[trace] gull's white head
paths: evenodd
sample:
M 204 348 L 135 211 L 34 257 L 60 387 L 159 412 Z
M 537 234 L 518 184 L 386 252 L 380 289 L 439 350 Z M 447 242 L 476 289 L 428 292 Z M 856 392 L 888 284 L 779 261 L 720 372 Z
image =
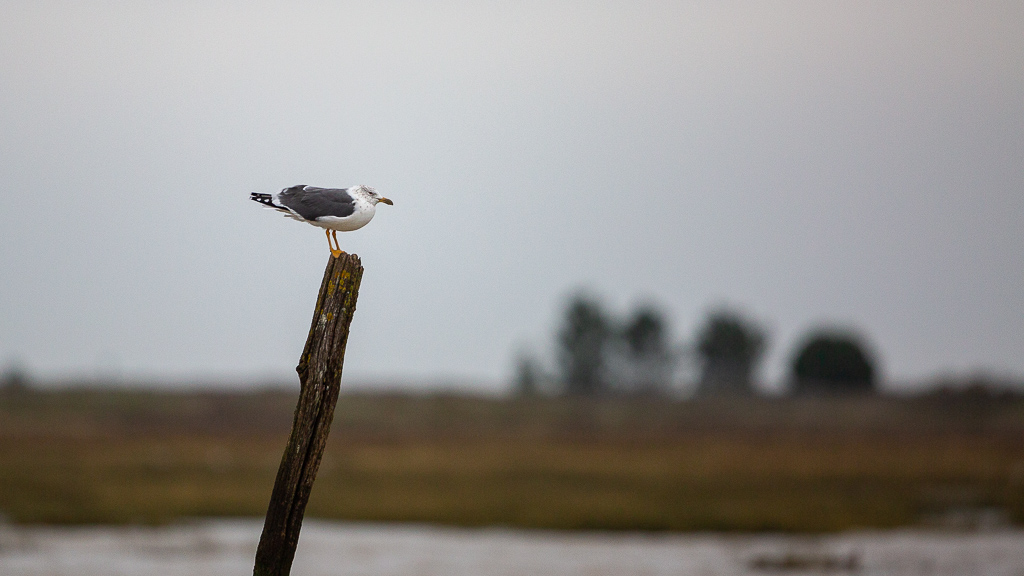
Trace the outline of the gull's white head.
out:
M 374 188 L 364 185 L 358 185 L 353 187 L 351 191 L 357 194 L 361 194 L 362 195 L 375 205 L 378 203 L 383 203 L 389 205 L 393 205 L 393 202 L 389 199 L 380 195 Z

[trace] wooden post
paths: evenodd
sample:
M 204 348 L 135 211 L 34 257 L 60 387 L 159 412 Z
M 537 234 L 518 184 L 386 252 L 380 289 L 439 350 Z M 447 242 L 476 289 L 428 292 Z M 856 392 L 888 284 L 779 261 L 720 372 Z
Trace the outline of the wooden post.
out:
M 297 368 L 301 386 L 290 437 L 280 464 L 255 559 L 254 576 L 288 576 L 293 561 L 305 508 L 322 458 L 339 393 L 345 349 L 363 270 L 357 255 L 344 254 L 337 258 L 330 258 L 321 285 L 308 337 Z

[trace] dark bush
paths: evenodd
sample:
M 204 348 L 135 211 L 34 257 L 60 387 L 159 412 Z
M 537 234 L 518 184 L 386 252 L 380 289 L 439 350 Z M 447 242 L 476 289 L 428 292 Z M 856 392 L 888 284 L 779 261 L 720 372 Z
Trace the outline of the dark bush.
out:
M 876 371 L 872 357 L 867 352 L 859 337 L 851 333 L 832 331 L 813 333 L 799 349 L 792 362 L 793 391 L 799 394 L 810 393 L 838 394 L 872 392 L 875 387 Z

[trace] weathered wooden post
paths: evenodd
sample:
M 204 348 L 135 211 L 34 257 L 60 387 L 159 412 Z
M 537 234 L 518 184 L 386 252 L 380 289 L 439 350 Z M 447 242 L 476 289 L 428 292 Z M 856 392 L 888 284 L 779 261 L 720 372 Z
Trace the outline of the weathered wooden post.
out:
M 324 274 L 306 343 L 297 367 L 301 388 L 290 436 L 277 475 L 255 559 L 254 576 L 285 576 L 289 574 L 296 548 L 305 508 L 322 458 L 338 397 L 349 328 L 354 312 L 363 269 L 357 255 L 344 254 L 337 258 L 331 257 Z

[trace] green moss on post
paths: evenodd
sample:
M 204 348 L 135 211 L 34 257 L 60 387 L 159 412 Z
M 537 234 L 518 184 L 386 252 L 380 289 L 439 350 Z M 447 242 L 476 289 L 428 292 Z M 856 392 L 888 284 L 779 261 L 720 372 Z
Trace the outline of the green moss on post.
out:
M 324 451 L 338 397 L 349 328 L 355 309 L 363 269 L 357 255 L 344 254 L 337 258 L 330 258 L 321 285 L 308 337 L 297 368 L 301 389 L 295 412 L 292 430 L 277 475 L 256 555 L 254 576 L 285 576 L 289 574 L 296 548 L 304 512 Z

